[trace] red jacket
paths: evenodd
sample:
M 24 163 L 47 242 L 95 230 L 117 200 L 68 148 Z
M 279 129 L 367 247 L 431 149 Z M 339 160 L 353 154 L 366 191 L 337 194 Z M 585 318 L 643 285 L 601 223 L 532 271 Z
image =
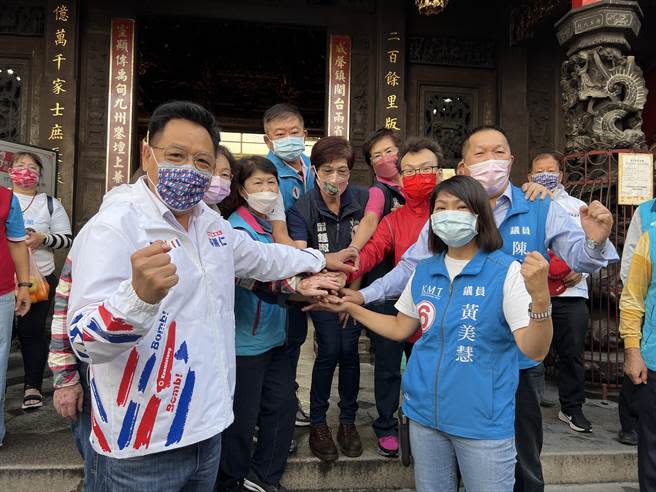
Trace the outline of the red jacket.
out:
M 358 278 L 369 272 L 385 258 L 389 253 L 393 252 L 395 266 L 399 262 L 402 256 L 410 246 L 416 242 L 422 229 L 428 220 L 429 216 L 429 200 L 419 204 L 408 203 L 384 217 L 380 222 L 374 234 L 360 252 L 360 269 L 349 276 L 349 282 Z M 413 343 L 420 337 L 421 331 L 419 330 L 408 340 Z

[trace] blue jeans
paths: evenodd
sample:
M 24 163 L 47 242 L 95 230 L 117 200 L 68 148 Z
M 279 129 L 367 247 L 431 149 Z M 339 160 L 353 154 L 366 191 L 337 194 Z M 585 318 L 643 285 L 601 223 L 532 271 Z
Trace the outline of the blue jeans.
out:
M 4 415 L 6 380 L 9 354 L 10 350 L 15 306 L 15 295 L 13 291 L 4 295 L 0 296 L 0 445 L 2 445 L 6 433 Z
M 414 463 L 416 492 L 433 492 L 438 490 L 445 492 L 457 492 L 457 468 L 460 468 L 466 492 L 509 492 L 513 490 L 515 461 L 515 453 L 514 438 L 499 440 L 479 440 L 457 437 L 422 425 L 410 420 L 410 441 Z
M 310 415 L 311 425 L 320 425 L 326 423 L 326 414 L 328 409 L 332 383 L 335 370 L 339 363 L 338 390 L 339 394 L 340 422 L 346 424 L 354 423 L 358 407 L 357 398 L 359 390 L 360 370 L 358 347 L 358 341 L 361 330 L 361 326 L 349 320 L 346 327 L 342 328 L 337 315 L 332 313 L 318 312 L 312 312 L 311 315 L 315 330 L 318 349 L 313 368 L 310 395 Z
M 90 442 L 91 424 L 91 416 L 86 410 L 77 415 L 77 419 L 71 423 L 71 429 L 74 441 L 78 450 L 84 461 L 84 488 L 85 492 L 92 492 L 94 489 L 94 482 L 95 472 L 94 468 L 95 458 L 95 452 Z
M 134 458 L 120 459 L 112 458 L 95 453 L 95 492 L 121 492 L 125 491 L 146 492 L 212 492 L 219 468 L 221 448 L 221 436 L 220 434 L 206 440 L 184 447 Z

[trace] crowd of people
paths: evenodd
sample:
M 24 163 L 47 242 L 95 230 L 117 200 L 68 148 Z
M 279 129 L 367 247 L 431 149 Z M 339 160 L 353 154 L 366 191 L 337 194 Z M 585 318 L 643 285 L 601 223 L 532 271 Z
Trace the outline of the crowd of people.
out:
M 356 424 L 360 378 L 358 342 L 364 329 L 373 345 L 376 451 L 387 458 L 412 455 L 417 491 L 455 491 L 461 479 L 467 491 L 544 491 L 541 461 L 545 357 L 553 347 L 558 375 L 559 418 L 575 432 L 591 433 L 593 426 L 584 414 L 584 343 L 588 322 L 588 275 L 620 259 L 609 239 L 614 217 L 598 200 L 587 205 L 566 192 L 558 153 L 535 155 L 523 186 L 509 181 L 515 158 L 504 130 L 490 125 L 474 129 L 466 137 L 454 178 L 441 179 L 446 160 L 438 142 L 413 136 L 402 142 L 396 132 L 382 128 L 372 133 L 361 150 L 376 179 L 369 189 L 350 182 L 356 151 L 348 140 L 334 135 L 319 139 L 306 156 L 304 116 L 291 104 L 276 104 L 262 116 L 268 155 L 235 157 L 222 145 L 214 116 L 196 103 L 177 101 L 160 105 L 152 114 L 140 153 L 141 177 L 106 194 L 98 212 L 72 240 L 70 224 L 59 201 L 35 190 L 43 169 L 37 155 L 15 154 L 11 168 L 12 190 L 0 188 L 0 410 L 4 405 L 5 377 L 14 317 L 25 368 L 24 410 L 30 411 L 43 405 L 41 389 L 46 358 L 53 373 L 56 412 L 72 421 L 72 434 L 85 463 L 85 490 L 285 491 L 281 482 L 290 453 L 296 451 L 295 426 L 309 426 L 309 450 L 324 463 L 363 454 L 363 445 Z M 625 343 L 626 403 L 637 416 L 624 431 L 625 441 L 638 441 L 640 482 L 646 491 L 656 486 L 655 423 L 656 339 L 651 340 L 656 283 L 654 276 L 656 204 L 642 204 L 632 222 L 623 256 L 621 333 Z M 298 396 L 297 372 L 300 350 L 308 335 L 308 316 L 314 328 L 315 350 L 307 415 Z M 327 418 L 333 378 L 338 367 L 339 427 L 331 430 Z M 32 261 L 49 287 L 45 298 L 30 297 Z M 52 250 L 71 247 L 57 282 Z M 48 356 L 46 320 L 54 303 Z M 6 431 L 0 411 L 0 446 Z

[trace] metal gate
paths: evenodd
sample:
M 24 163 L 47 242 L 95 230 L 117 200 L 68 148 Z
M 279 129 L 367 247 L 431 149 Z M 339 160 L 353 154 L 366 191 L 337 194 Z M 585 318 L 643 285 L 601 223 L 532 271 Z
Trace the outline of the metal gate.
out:
M 586 382 L 602 389 L 602 398 L 606 399 L 609 389 L 621 386 L 623 374 L 623 352 L 619 335 L 619 304 L 622 288 L 620 277 L 620 263 L 617 262 L 591 275 L 588 281 L 589 289 L 590 325 L 586 338 L 584 359 Z M 611 150 L 569 154 L 563 158 L 564 185 L 569 193 L 587 203 L 598 200 L 611 211 L 615 219 L 610 238 L 621 256 L 627 230 L 636 207 L 617 204 L 618 158 L 620 153 L 642 153 L 634 150 Z

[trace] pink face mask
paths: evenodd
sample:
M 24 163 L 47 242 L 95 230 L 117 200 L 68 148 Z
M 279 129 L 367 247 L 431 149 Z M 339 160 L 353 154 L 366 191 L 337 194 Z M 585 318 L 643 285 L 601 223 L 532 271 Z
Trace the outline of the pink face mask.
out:
M 471 177 L 475 178 L 484 187 L 489 198 L 496 196 L 504 189 L 509 177 L 510 160 L 488 160 L 480 163 L 467 166 L 469 170 Z
M 207 205 L 214 205 L 223 201 L 230 193 L 230 181 L 218 176 L 212 176 L 208 190 L 204 193 L 203 200 Z
M 373 163 L 374 170 L 377 177 L 385 179 L 391 179 L 398 175 L 399 173 L 397 166 L 398 155 L 394 154 L 384 154 Z
M 25 189 L 31 189 L 36 187 L 39 179 L 39 173 L 31 169 L 27 168 L 11 168 L 9 171 L 9 175 L 14 185 L 14 186 Z

